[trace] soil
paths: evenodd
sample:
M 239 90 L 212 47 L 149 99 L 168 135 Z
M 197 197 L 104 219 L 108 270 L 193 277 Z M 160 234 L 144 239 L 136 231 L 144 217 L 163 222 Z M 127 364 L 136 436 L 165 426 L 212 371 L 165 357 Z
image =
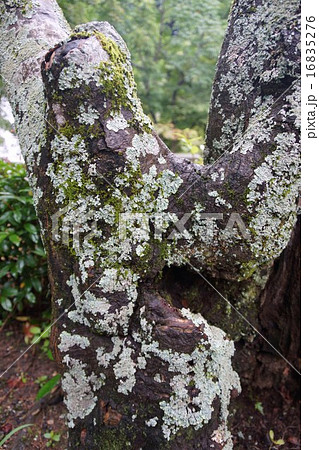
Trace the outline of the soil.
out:
M 54 390 L 40 401 L 35 401 L 39 386 L 39 377 L 47 376 L 47 380 L 51 378 L 58 373 L 57 365 L 36 345 L 26 352 L 27 346 L 24 341 L 24 333 L 21 323 L 13 322 L 5 327 L 0 333 L 1 344 L 0 349 L 0 373 L 4 372 L 16 359 L 16 363 L 0 377 L 0 440 L 8 433 L 19 425 L 29 423 L 33 425 L 14 435 L 1 448 L 16 450 L 24 449 L 29 450 L 38 450 L 52 447 L 57 450 L 63 450 L 67 448 L 67 429 L 65 423 L 66 410 L 63 403 L 61 389 L 58 385 Z M 270 449 L 291 450 L 301 450 L 300 437 L 300 401 L 283 389 L 278 391 L 267 389 L 254 390 L 244 387 L 243 391 L 233 402 L 233 410 L 230 417 L 234 446 L 234 450 L 266 450 Z M 54 442 L 43 435 L 52 431 L 61 438 L 59 442 Z M 273 439 L 277 444 L 271 441 L 269 433 L 273 429 Z

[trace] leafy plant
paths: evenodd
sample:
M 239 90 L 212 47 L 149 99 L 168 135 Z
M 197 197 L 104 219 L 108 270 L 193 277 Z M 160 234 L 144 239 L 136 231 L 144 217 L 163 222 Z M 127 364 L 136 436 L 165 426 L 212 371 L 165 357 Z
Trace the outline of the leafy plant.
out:
M 262 403 L 257 401 L 255 404 L 255 409 L 261 413 L 263 416 L 264 414 L 264 412 Z
M 61 378 L 61 374 L 57 374 L 43 385 L 39 390 L 37 394 L 36 399 L 37 401 L 44 397 L 46 395 L 50 393 L 53 389 L 59 382 Z
M 23 424 L 25 425 L 21 425 L 10 431 L 0 442 L 0 447 L 9 439 L 10 439 L 12 435 L 21 430 L 24 428 L 32 426 L 34 424 Z
M 40 384 L 39 385 L 41 388 L 45 383 L 47 381 L 48 377 L 47 375 L 41 375 L 43 376 L 39 376 L 35 381 L 36 384 Z
M 271 430 L 269 432 L 269 437 L 272 443 L 277 446 L 280 446 L 285 444 L 285 441 L 282 439 L 275 440 L 274 436 L 274 432 L 275 431 Z
M 204 148 L 204 139 L 200 132 L 196 129 L 190 128 L 181 129 L 177 128 L 174 124 L 170 122 L 171 123 L 159 123 L 155 124 L 155 128 L 158 133 L 165 141 L 169 146 L 172 151 L 176 153 L 184 153 L 188 154 L 193 155 L 193 159 L 195 163 L 201 164 L 203 163 L 202 152 Z
M 196 131 L 196 130 L 185 129 L 183 133 L 179 133 L 178 136 L 179 137 L 182 150 L 195 156 L 196 155 L 195 159 L 194 157 L 194 162 L 199 164 L 203 164 L 203 159 L 201 155 L 203 150 L 204 146 L 203 140 L 199 137 Z M 185 132 L 190 131 L 193 133 L 188 133 L 188 136 Z
M 55 443 L 60 441 L 61 435 L 62 434 L 52 431 L 49 432 L 44 434 L 44 437 L 49 440 L 48 441 L 46 444 L 46 447 L 50 447 L 55 445 Z
M 24 165 L 9 163 L 0 160 L 0 252 L 1 256 L 0 265 L 0 316 L 4 317 L 13 311 L 22 312 L 26 306 L 31 307 L 44 298 L 47 292 L 47 269 L 45 253 L 41 242 L 39 228 L 33 203 L 32 194 L 27 180 Z
M 49 347 L 50 343 L 49 339 L 50 335 L 50 327 L 49 323 L 45 322 L 40 325 L 34 325 L 26 322 L 24 326 L 24 335 L 25 333 L 24 339 L 27 345 L 34 344 L 41 344 L 41 350 L 47 355 L 49 359 L 53 360 L 52 352 Z

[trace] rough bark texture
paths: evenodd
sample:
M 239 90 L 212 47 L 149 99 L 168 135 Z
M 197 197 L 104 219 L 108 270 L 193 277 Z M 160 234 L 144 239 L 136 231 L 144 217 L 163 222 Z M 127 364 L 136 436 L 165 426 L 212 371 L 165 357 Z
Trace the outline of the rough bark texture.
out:
M 267 337 L 295 362 L 295 348 L 289 331 L 282 333 L 277 310 L 284 311 L 295 331 L 294 313 L 298 297 L 291 297 L 291 270 L 298 270 L 294 241 L 287 247 L 296 222 L 299 172 L 299 60 L 298 1 L 282 2 L 279 7 L 267 1 L 252 2 L 240 0 L 234 4 L 214 86 L 207 132 L 207 163 L 219 158 L 213 165 L 201 167 L 176 158 L 155 133 L 138 100 L 128 51 L 122 39 L 108 23 L 92 23 L 79 26 L 71 33 L 54 0 L 20 1 L 7 0 L 1 6 L 1 34 L 6 45 L 1 54 L 1 68 L 15 115 L 18 133 L 28 169 L 49 262 L 54 318 L 58 319 L 52 333 L 56 357 L 61 366 L 70 433 L 69 445 L 71 449 L 152 448 L 190 449 L 197 448 L 232 448 L 227 422 L 231 392 L 240 391 L 239 377 L 232 367 L 235 340 L 240 347 L 235 357 L 236 368 L 245 383 L 266 366 L 261 342 L 246 322 L 239 322 L 237 315 L 215 291 L 209 291 L 198 270 L 257 327 L 261 324 Z

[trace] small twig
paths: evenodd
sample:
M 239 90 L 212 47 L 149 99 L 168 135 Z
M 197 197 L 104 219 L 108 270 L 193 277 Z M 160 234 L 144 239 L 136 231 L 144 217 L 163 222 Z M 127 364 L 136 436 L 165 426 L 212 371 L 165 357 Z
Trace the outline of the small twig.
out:
M 9 315 L 8 313 L 8 315 L 5 319 L 3 323 L 0 328 L 0 333 L 2 332 L 9 319 L 13 317 L 13 313 L 15 306 L 15 304 L 13 310 Z

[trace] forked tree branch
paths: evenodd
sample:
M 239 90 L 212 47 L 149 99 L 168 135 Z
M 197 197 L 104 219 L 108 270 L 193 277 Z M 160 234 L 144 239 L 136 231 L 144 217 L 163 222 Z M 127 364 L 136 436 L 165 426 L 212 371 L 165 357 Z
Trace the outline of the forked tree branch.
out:
M 108 23 L 88 23 L 70 32 L 54 0 L 7 0 L 1 6 L 1 33 L 2 39 L 1 68 L 15 116 L 19 139 L 28 169 L 49 262 L 55 317 L 68 311 L 56 325 L 56 355 L 65 370 L 63 381 L 73 448 L 102 448 L 97 442 L 97 429 L 104 444 L 122 433 L 138 446 L 141 439 L 171 448 L 179 448 L 189 430 L 189 442 L 201 442 L 203 448 L 229 448 L 231 440 L 226 425 L 230 392 L 239 388 L 238 378 L 231 366 L 233 345 L 218 328 L 210 326 L 201 316 L 171 307 L 156 289 L 156 281 L 165 266 L 191 264 L 217 278 L 238 283 L 237 293 L 243 295 L 249 291 L 239 283 L 246 279 L 255 298 L 267 278 L 260 278 L 263 268 L 268 269 L 287 244 L 296 220 L 299 170 L 299 64 L 297 16 L 298 2 L 283 2 L 279 7 L 265 1 L 255 8 L 248 1 L 240 0 L 234 4 L 214 86 L 207 132 L 207 161 L 213 165 L 200 166 L 181 160 L 171 153 L 155 132 L 138 99 L 128 51 L 124 41 Z M 124 408 L 126 396 L 131 404 Z

